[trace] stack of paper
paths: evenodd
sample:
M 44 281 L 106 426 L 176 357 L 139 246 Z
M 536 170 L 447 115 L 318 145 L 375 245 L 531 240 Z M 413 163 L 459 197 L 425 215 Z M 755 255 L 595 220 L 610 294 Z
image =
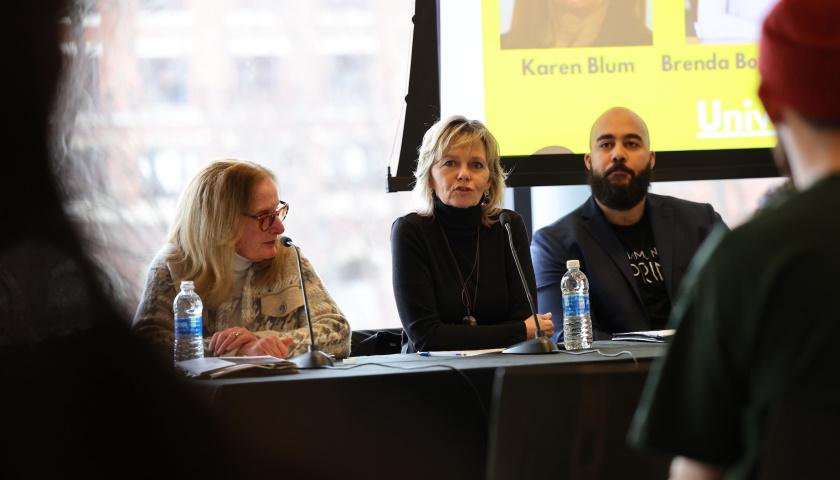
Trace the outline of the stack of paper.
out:
M 612 340 L 619 341 L 633 341 L 656 342 L 660 343 L 667 342 L 674 334 L 676 330 L 657 330 L 653 331 L 645 331 L 618 333 L 613 335 Z
M 418 352 L 419 355 L 424 356 L 453 356 L 462 357 L 479 355 L 489 353 L 495 353 L 500 352 L 505 349 L 499 348 L 493 349 L 474 350 L 458 351 L 428 351 Z
M 185 370 L 194 378 L 207 378 L 253 376 L 286 374 L 299 372 L 295 363 L 272 356 L 246 356 L 244 357 L 209 357 L 180 361 L 176 364 Z

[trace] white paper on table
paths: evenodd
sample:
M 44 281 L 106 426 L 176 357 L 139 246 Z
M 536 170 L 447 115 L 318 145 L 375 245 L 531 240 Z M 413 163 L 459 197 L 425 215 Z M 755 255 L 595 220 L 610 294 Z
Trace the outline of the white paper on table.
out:
M 612 340 L 620 341 L 624 340 L 637 341 L 660 342 L 664 342 L 670 339 L 674 334 L 676 330 L 672 329 L 670 330 L 665 330 L 643 331 L 618 333 L 613 335 Z
M 262 365 L 280 363 L 287 361 L 273 356 L 242 356 L 240 357 L 207 357 L 181 361 L 177 362 L 177 365 L 195 375 L 200 375 L 236 365 L 251 364 L 258 364 Z
M 424 356 L 449 356 L 462 357 L 479 355 L 489 353 L 493 353 L 500 352 L 504 350 L 503 348 L 496 348 L 494 349 L 473 350 L 457 351 L 432 351 L 418 352 L 419 355 Z

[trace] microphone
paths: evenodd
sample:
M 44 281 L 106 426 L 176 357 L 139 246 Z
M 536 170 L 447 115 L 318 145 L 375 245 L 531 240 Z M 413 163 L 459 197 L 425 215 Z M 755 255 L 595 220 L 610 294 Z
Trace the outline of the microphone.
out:
M 514 345 L 502 351 L 502 353 L 515 354 L 530 354 L 551 353 L 559 351 L 557 344 L 548 338 L 540 327 L 534 302 L 532 297 L 516 251 L 514 247 L 510 225 L 510 217 L 506 212 L 502 212 L 499 218 L 501 223 L 506 230 L 511 251 L 532 312 L 532 317 L 536 326 L 536 337 Z
M 283 246 L 293 248 L 296 255 L 299 274 L 300 287 L 302 291 L 305 315 L 310 335 L 310 344 L 307 352 L 292 358 L 290 361 L 298 365 L 299 368 L 306 369 L 320 368 L 326 366 L 333 366 L 333 362 L 329 355 L 319 350 L 314 340 L 314 336 L 302 271 L 301 260 L 298 246 L 287 236 L 280 237 L 280 242 Z

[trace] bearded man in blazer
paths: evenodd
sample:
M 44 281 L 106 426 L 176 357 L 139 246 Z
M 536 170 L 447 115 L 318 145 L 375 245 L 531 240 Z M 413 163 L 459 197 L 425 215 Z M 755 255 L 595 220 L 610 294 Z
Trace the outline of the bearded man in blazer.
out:
M 714 227 L 727 228 L 718 213 L 710 205 L 649 193 L 651 171 L 655 164 L 655 152 L 650 150 L 650 138 L 646 124 L 634 111 L 616 106 L 602 114 L 593 125 L 590 136 L 591 151 L 584 156 L 592 194 L 580 207 L 534 234 L 531 251 L 537 282 L 538 305 L 542 311 L 555 312 L 555 341 L 562 341 L 562 295 L 560 284 L 568 260 L 577 259 L 590 282 L 590 301 L 595 340 L 609 339 L 616 333 L 665 329 L 672 304 L 684 274 L 696 251 Z

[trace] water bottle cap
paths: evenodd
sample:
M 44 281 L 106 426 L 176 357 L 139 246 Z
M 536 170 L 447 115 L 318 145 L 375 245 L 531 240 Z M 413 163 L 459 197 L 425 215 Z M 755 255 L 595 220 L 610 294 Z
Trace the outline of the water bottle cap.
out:
M 186 288 L 184 287 L 190 288 L 194 288 L 194 285 L 192 280 L 183 280 L 181 283 L 181 288 Z
M 580 264 L 579 265 L 579 260 L 568 260 L 566 263 L 567 269 L 572 268 L 579 268 Z

